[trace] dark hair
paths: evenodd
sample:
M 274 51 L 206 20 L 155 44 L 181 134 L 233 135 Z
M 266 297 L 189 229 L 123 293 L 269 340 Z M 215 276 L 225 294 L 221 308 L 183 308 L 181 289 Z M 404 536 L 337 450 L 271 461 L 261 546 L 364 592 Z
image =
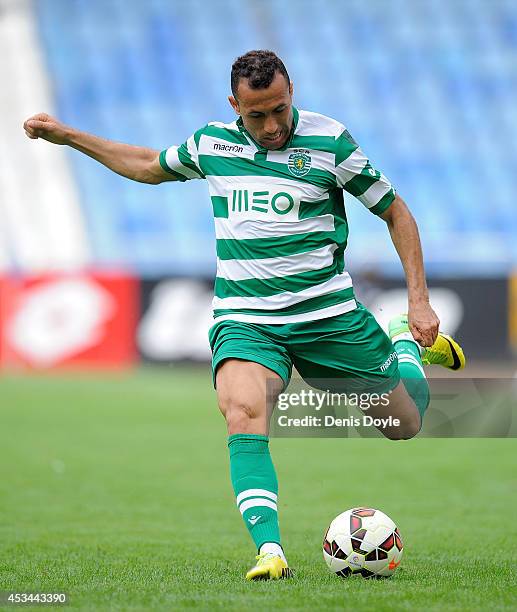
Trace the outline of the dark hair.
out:
M 240 79 L 244 78 L 248 80 L 248 85 L 253 89 L 264 89 L 270 86 L 275 76 L 276 72 L 280 72 L 286 79 L 288 84 L 290 83 L 290 78 L 283 62 L 274 52 L 267 50 L 253 50 L 237 58 L 232 66 L 231 75 L 231 89 L 235 98 Z

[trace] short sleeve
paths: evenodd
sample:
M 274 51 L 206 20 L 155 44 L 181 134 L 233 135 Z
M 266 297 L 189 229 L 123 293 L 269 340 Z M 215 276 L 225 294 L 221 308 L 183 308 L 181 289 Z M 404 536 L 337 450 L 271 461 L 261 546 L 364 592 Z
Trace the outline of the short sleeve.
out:
M 206 178 L 199 165 L 198 156 L 198 146 L 199 139 L 196 133 L 180 146 L 172 146 L 162 151 L 159 157 L 160 164 L 163 170 L 174 176 L 177 180 L 182 181 Z
M 346 129 L 336 138 L 335 172 L 338 185 L 354 196 L 371 212 L 377 215 L 382 213 L 388 208 L 395 198 L 396 190 L 384 174 L 373 167 L 368 159 Z

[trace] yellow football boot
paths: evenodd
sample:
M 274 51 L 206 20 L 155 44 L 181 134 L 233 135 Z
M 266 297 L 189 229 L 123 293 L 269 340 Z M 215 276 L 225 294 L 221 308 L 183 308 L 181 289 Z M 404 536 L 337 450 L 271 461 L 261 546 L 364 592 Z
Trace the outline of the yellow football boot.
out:
M 288 578 L 292 577 L 292 571 L 281 557 L 272 553 L 263 553 L 256 556 L 257 561 L 256 565 L 249 570 L 246 575 L 246 580 L 272 580 Z
M 452 370 L 459 370 L 465 367 L 466 360 L 462 349 L 458 343 L 450 336 L 443 333 L 439 332 L 436 340 L 433 345 L 422 350 L 421 358 L 424 365 L 440 365 Z M 406 334 L 411 340 L 407 314 L 402 314 L 391 319 L 389 323 L 389 335 L 392 340 L 397 337 L 403 340 Z
M 463 351 L 459 344 L 450 336 L 439 332 L 436 340 L 432 346 L 425 348 L 421 358 L 424 365 L 440 365 L 451 370 L 459 370 L 465 368 L 466 360 Z

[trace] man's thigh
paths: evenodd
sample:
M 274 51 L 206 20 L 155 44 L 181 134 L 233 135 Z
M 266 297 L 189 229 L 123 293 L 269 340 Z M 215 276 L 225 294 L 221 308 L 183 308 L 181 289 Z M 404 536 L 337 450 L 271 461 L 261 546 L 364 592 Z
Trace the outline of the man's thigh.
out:
M 356 309 L 339 316 L 295 326 L 289 338 L 289 347 L 294 365 L 303 379 L 316 388 L 344 392 L 388 392 L 395 388 L 400 380 L 397 355 L 391 341 L 368 310 L 360 304 Z
M 284 387 L 288 384 L 292 369 L 292 361 L 284 342 L 285 338 L 282 332 L 285 326 L 263 325 L 246 323 L 234 321 L 223 321 L 213 325 L 209 332 L 209 339 L 212 352 L 212 366 L 214 387 L 216 384 L 216 374 L 221 364 L 228 359 L 237 359 L 257 363 L 274 372 L 284 381 Z
M 208 333 L 213 354 L 212 363 L 214 385 L 217 391 L 219 406 L 226 419 L 229 433 L 267 433 L 269 428 L 269 419 L 279 394 L 288 383 L 291 375 L 292 363 L 289 355 L 282 341 L 281 327 L 249 324 L 231 321 L 223 321 L 214 325 Z

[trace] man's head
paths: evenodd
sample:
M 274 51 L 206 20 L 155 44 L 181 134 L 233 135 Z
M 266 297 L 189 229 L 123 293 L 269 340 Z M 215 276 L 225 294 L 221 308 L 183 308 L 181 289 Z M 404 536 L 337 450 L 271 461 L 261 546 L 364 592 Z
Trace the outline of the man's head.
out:
M 293 121 L 292 102 L 293 86 L 283 62 L 271 51 L 260 50 L 249 52 L 242 56 L 237 58 L 232 67 L 231 78 L 232 95 L 228 99 L 237 114 L 241 115 L 244 126 L 257 142 L 265 148 L 273 150 L 283 147 L 289 136 Z

